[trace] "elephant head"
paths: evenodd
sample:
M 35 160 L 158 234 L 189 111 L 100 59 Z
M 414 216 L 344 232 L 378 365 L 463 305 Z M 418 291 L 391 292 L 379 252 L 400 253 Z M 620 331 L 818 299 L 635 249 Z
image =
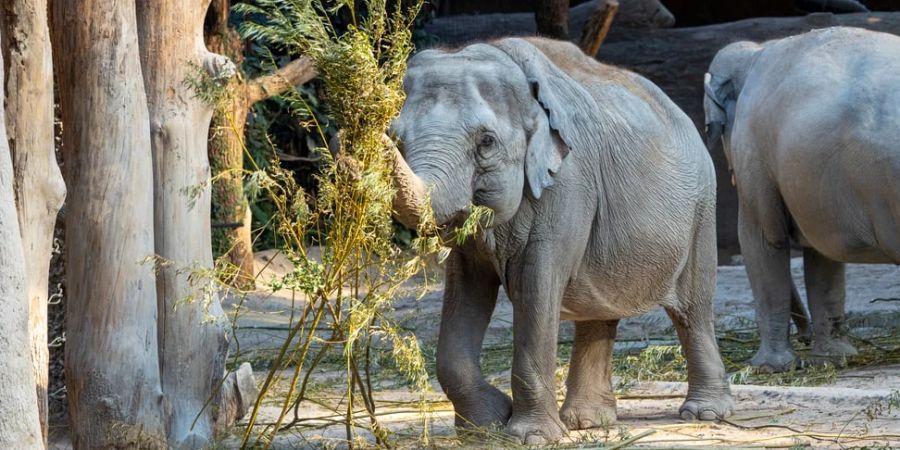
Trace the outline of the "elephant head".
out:
M 730 148 L 727 144 L 734 121 L 736 103 L 749 71 L 758 52 L 762 49 L 761 45 L 751 42 L 744 41 L 731 44 L 725 47 L 716 54 L 704 79 L 704 100 L 705 122 L 707 134 L 707 146 L 711 150 L 721 142 L 724 146 L 725 153 L 730 162 Z
M 578 111 L 590 111 L 590 96 L 583 88 L 549 61 L 543 53 L 526 40 L 511 38 L 488 44 L 475 44 L 456 51 L 430 50 L 419 53 L 410 60 L 404 83 L 407 99 L 398 118 L 392 123 L 391 132 L 401 150 L 395 161 L 395 176 L 398 192 L 394 207 L 398 219 L 407 226 L 416 226 L 425 199 L 429 197 L 436 222 L 445 225 L 464 216 L 471 204 L 490 207 L 494 212 L 494 224 L 499 225 L 514 217 L 525 197 L 536 200 L 551 186 L 566 157 L 581 139 L 579 125 L 589 129 L 587 115 Z

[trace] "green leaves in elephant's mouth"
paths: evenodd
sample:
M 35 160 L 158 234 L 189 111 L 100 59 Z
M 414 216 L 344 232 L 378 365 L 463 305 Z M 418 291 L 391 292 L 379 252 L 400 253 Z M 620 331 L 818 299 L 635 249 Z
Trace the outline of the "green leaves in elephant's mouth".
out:
M 462 224 L 454 230 L 456 245 L 462 245 L 468 238 L 473 236 L 480 231 L 490 227 L 493 223 L 494 217 L 494 213 L 492 209 L 484 206 L 471 205 L 469 209 L 469 214 Z
M 444 225 L 437 224 L 430 206 L 430 201 L 426 201 L 421 214 L 421 219 L 417 229 L 418 237 L 412 241 L 411 247 L 421 254 L 437 253 L 439 262 L 443 262 L 449 255 L 451 245 L 459 246 L 485 229 L 493 225 L 494 212 L 490 207 L 471 205 L 468 209 L 468 214 L 458 220 L 454 220 Z

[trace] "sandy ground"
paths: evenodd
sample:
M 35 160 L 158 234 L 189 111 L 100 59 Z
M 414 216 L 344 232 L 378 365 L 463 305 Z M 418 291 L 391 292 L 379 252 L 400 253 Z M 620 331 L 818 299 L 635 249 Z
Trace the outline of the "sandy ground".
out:
M 608 428 L 572 433 L 567 442 L 596 447 L 598 442 L 613 445 L 638 437 L 630 446 L 666 448 L 745 447 L 773 447 L 812 446 L 817 448 L 900 447 L 900 365 L 840 370 L 834 383 L 813 387 L 777 387 L 733 384 L 732 389 L 737 404 L 735 416 L 726 423 L 691 423 L 680 420 L 676 414 L 687 388 L 684 382 L 645 382 L 632 386 L 618 401 L 619 422 Z M 847 269 L 847 309 L 849 313 L 873 318 L 872 327 L 879 327 L 878 317 L 898 317 L 900 302 L 891 298 L 900 295 L 900 268 L 888 265 L 849 265 Z M 286 325 L 291 299 L 285 296 L 253 294 L 244 300 L 237 338 L 242 350 L 276 348 L 286 333 L 277 329 Z M 743 265 L 719 267 L 716 300 L 717 323 L 720 330 L 747 324 L 753 317 L 752 298 Z M 418 302 L 412 293 L 398 303 L 395 315 L 414 330 L 424 346 L 434 345 L 440 310 L 441 284 L 436 282 Z M 378 398 L 383 401 L 381 421 L 400 435 L 416 436 L 421 428 L 421 416 L 410 412 L 409 402 L 419 399 L 417 394 L 385 384 L 379 389 Z M 640 339 L 671 333 L 670 322 L 660 308 L 645 315 L 620 322 L 617 351 L 629 346 L 647 344 Z M 437 383 L 432 381 L 433 391 L 427 397 L 434 401 L 429 419 L 429 429 L 435 446 L 456 446 L 463 443 L 454 439 L 453 414 Z M 323 426 L 312 430 L 289 432 L 275 442 L 275 448 L 341 446 L 344 426 L 327 426 L 323 421 L 310 421 Z M 511 304 L 502 293 L 486 339 L 486 345 L 508 344 L 511 339 Z M 290 264 L 271 251 L 258 254 L 258 263 L 265 266 L 264 277 L 278 276 L 290 270 Z M 339 373 L 324 373 L 313 378 L 323 386 L 335 386 L 334 398 L 341 397 Z M 509 391 L 509 370 L 487 375 L 491 383 Z M 309 418 L 326 417 L 333 413 L 311 404 L 303 409 L 301 416 Z M 278 415 L 278 406 L 271 402 L 260 410 L 260 421 L 272 421 Z M 802 290 L 802 259 L 793 259 L 792 266 L 798 287 Z M 504 446 L 488 439 L 465 444 L 474 448 Z M 571 336 L 572 324 L 562 323 L 561 340 Z M 409 437 L 406 446 L 421 445 Z M 854 329 L 854 333 L 865 334 L 873 330 Z

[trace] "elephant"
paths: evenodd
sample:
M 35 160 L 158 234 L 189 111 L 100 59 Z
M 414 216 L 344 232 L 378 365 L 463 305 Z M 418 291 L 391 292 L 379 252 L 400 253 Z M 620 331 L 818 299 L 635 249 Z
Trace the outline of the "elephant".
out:
M 775 372 L 793 369 L 798 361 L 789 339 L 790 306 L 793 287 L 789 261 L 792 242 L 802 248 L 805 280 L 812 325 L 812 359 L 835 361 L 857 353 L 847 336 L 845 317 L 845 263 L 900 263 L 900 52 L 900 38 L 893 35 L 845 27 L 833 27 L 765 43 L 736 42 L 721 49 L 711 63 L 704 84 L 704 107 L 709 146 L 723 144 L 739 196 L 739 238 L 754 299 L 761 344 L 750 364 L 764 371 Z
M 504 425 L 508 434 L 529 445 L 558 440 L 570 430 L 601 426 L 617 419 L 611 378 L 613 345 L 618 321 L 663 305 L 674 324 L 688 364 L 688 394 L 678 413 L 686 420 L 712 420 L 729 416 L 734 409 L 728 379 L 717 349 L 712 306 L 716 275 L 714 167 L 698 132 L 689 118 L 652 83 L 636 74 L 597 62 L 570 43 L 539 38 L 506 38 L 452 50 L 425 50 L 411 57 L 403 84 L 407 98 L 389 133 L 398 144 L 393 161 L 397 193 L 394 204 L 396 218 L 406 226 L 416 227 L 428 206 L 435 222 L 450 229 L 466 218 L 473 205 L 491 208 L 494 220 L 463 244 L 453 246 L 445 267 L 445 287 L 437 350 L 437 379 L 455 408 L 457 427 Z M 485 381 L 480 368 L 480 348 L 502 285 L 513 305 L 512 399 Z M 559 408 L 556 401 L 555 371 L 559 320 L 574 320 L 575 336 L 564 404 Z

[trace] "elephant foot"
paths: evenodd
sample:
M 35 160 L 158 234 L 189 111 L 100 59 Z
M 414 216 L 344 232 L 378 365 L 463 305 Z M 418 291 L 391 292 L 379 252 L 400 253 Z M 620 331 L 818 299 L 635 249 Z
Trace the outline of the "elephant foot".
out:
M 615 404 L 609 405 L 594 405 L 592 406 L 564 404 L 560 411 L 560 418 L 569 430 L 578 430 L 602 427 L 606 427 L 616 422 L 617 417 Z
M 475 392 L 467 399 L 453 399 L 454 408 L 456 412 L 455 425 L 460 428 L 482 428 L 487 429 L 506 425 L 512 414 L 512 402 L 509 396 L 489 384 L 485 384 Z
M 841 357 L 856 356 L 858 353 L 857 349 L 845 338 L 834 338 L 826 340 L 818 339 L 815 343 L 812 350 L 812 354 L 815 356 L 837 356 Z
M 777 351 L 767 350 L 761 348 L 751 360 L 750 363 L 759 373 L 775 373 L 784 372 L 795 368 L 796 364 L 796 355 L 792 350 L 788 349 Z
M 842 366 L 846 364 L 846 358 L 857 355 L 859 351 L 845 338 L 833 338 L 826 340 L 819 339 L 814 343 L 811 355 L 810 362 L 814 364 L 825 364 L 829 363 L 838 366 Z
M 559 421 L 545 414 L 535 415 L 530 415 L 522 414 L 520 415 L 515 415 L 510 419 L 506 430 L 508 434 L 516 438 L 523 444 L 530 446 L 544 445 L 558 442 L 567 432 Z
M 684 403 L 679 409 L 679 415 L 684 420 L 693 421 L 697 420 L 704 421 L 709 421 L 726 418 L 732 415 L 734 407 L 734 402 L 729 392 L 726 390 L 718 395 L 697 395 L 693 397 L 689 396 Z

